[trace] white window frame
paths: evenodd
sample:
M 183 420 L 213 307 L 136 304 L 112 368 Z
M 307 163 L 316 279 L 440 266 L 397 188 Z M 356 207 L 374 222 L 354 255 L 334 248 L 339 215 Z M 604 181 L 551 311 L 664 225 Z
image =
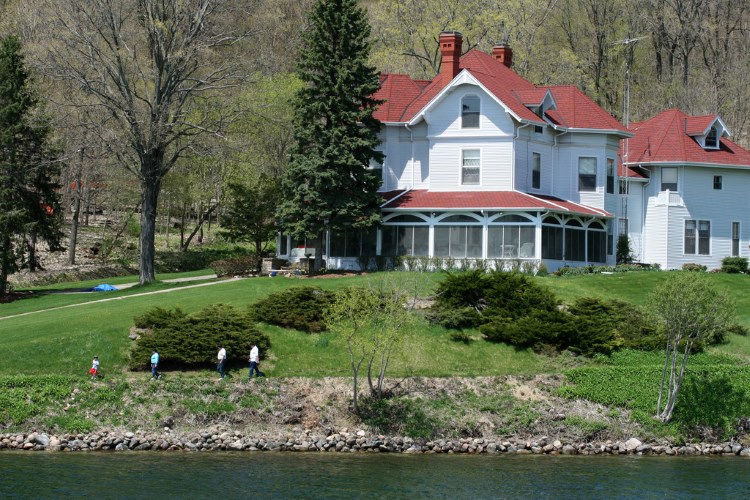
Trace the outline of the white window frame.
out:
M 462 97 L 460 106 L 461 116 L 461 129 L 466 129 L 475 130 L 481 128 L 481 100 L 479 96 L 474 94 L 467 94 Z M 476 120 L 476 126 L 469 126 L 465 125 L 464 120 L 465 116 L 468 115 L 473 117 L 474 113 L 464 113 L 464 101 L 467 99 L 474 99 L 477 101 Z
M 678 167 L 661 167 L 660 174 L 660 191 L 663 192 L 668 190 L 672 192 L 677 192 L 679 188 L 679 171 Z M 670 189 L 664 189 L 665 182 L 664 181 L 664 174 L 665 170 L 674 171 L 675 173 L 675 182 L 673 183 L 671 182 L 667 184 L 674 184 L 675 188 L 674 190 Z
M 716 190 L 723 190 L 723 176 L 721 175 L 714 175 L 713 178 L 713 189 Z
M 598 158 L 595 156 L 578 156 L 578 192 L 597 192 L 598 186 Z M 581 175 L 582 160 L 591 160 L 594 159 L 594 172 L 593 176 L 594 180 L 594 184 L 593 188 L 582 189 L 582 173 Z M 591 177 L 591 174 L 584 174 L 588 177 Z
M 617 168 L 616 159 L 607 156 L 606 161 L 606 179 L 605 192 L 609 194 L 615 194 L 615 190 L 618 189 L 617 176 Z M 610 189 L 610 179 L 612 188 Z M 612 174 L 610 177 L 610 169 Z
M 481 186 L 481 174 L 482 170 L 481 166 L 482 162 L 482 150 L 479 148 L 468 148 L 464 149 L 461 149 L 461 164 L 459 177 L 460 185 L 465 186 Z M 477 182 L 465 182 L 465 175 L 464 170 L 478 168 L 477 178 Z M 466 159 L 472 159 L 470 160 L 478 159 L 479 164 L 478 166 L 466 165 Z M 477 154 L 476 158 L 472 157 L 467 158 L 467 152 L 476 152 Z
M 734 257 L 739 257 L 741 253 L 741 221 L 732 221 L 731 230 L 731 236 L 730 240 L 731 246 L 731 255 Z
M 711 221 L 703 219 L 685 219 L 683 226 L 684 230 L 683 239 L 683 251 L 684 255 L 709 256 L 711 255 Z M 708 234 L 707 238 L 708 246 L 707 252 L 701 252 L 701 232 L 700 227 L 702 223 L 708 225 Z M 693 241 L 693 249 L 688 248 L 687 242 L 688 236 L 688 229 L 687 227 L 689 223 L 693 223 L 693 233 L 692 237 Z

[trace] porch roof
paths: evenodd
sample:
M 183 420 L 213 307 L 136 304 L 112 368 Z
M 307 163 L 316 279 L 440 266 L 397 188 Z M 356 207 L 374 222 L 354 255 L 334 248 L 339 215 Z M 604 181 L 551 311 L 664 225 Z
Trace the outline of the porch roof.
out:
M 461 191 L 443 192 L 424 190 L 404 190 L 381 193 L 386 201 L 380 208 L 388 211 L 415 210 L 499 210 L 548 211 L 558 213 L 566 213 L 602 217 L 614 217 L 610 213 L 604 210 L 551 196 L 543 195 L 533 195 L 517 191 Z

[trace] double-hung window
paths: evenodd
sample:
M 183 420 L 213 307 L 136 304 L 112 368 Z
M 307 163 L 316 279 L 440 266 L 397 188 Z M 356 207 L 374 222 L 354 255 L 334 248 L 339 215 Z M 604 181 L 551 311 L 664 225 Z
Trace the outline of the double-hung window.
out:
M 481 155 L 479 149 L 467 149 L 462 151 L 461 183 L 463 185 L 480 185 L 480 177 Z
M 702 220 L 685 220 L 684 251 L 685 255 L 710 255 L 710 221 Z
M 597 161 L 595 157 L 579 157 L 579 191 L 584 191 L 591 192 L 596 191 L 596 181 Z
M 677 191 L 678 185 L 678 169 L 675 167 L 661 167 L 661 191 Z
M 607 158 L 607 165 L 606 192 L 610 194 L 614 194 L 615 190 L 615 160 L 612 158 Z

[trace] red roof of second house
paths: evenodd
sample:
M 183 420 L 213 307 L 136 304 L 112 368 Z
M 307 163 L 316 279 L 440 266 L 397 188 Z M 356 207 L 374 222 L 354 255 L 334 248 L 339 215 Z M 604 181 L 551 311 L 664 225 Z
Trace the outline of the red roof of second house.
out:
M 663 163 L 696 164 L 741 167 L 750 168 L 750 152 L 724 137 L 720 138 L 720 149 L 704 149 L 691 134 L 701 135 L 716 118 L 716 114 L 700 117 L 691 117 L 678 109 L 669 109 L 644 122 L 634 123 L 629 128 L 636 135 L 628 141 L 628 152 L 627 165 Z M 621 156 L 625 146 L 624 141 L 621 145 Z
M 424 190 L 410 190 L 397 193 L 391 191 L 383 194 L 386 201 L 381 208 L 393 210 L 461 210 L 547 210 L 559 213 L 569 213 L 607 217 L 612 216 L 606 211 L 551 196 L 533 195 L 516 191 L 480 191 L 442 192 Z
M 468 71 L 476 80 L 505 105 L 520 120 L 533 123 L 546 124 L 543 120 L 528 108 L 538 105 L 548 90 L 552 93 L 558 109 L 548 111 L 547 117 L 553 123 L 564 128 L 576 128 L 596 130 L 614 130 L 627 134 L 626 128 L 574 86 L 536 86 L 490 55 L 473 48 L 460 59 L 460 69 Z M 394 74 L 383 74 L 381 78 L 381 89 L 375 93 L 374 97 L 385 101 L 374 114 L 376 118 L 384 122 L 408 122 L 418 115 L 450 82 L 439 75 L 431 81 L 413 80 L 406 75 Z

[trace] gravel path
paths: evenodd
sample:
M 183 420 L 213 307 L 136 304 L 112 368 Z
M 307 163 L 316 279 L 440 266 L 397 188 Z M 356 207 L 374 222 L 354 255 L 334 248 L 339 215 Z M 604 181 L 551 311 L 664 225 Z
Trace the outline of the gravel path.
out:
M 63 309 L 73 307 L 78 307 L 98 303 L 126 299 L 148 295 L 166 293 L 193 288 L 223 284 L 239 280 L 245 278 L 236 277 L 230 279 L 215 281 L 193 285 L 156 291 L 139 293 L 125 296 L 99 299 L 86 302 L 33 311 L 2 317 L 0 319 L 3 320 Z M 185 278 L 179 278 L 164 280 L 162 281 L 173 283 L 193 281 L 207 279 L 211 279 L 213 276 L 201 276 Z M 117 285 L 118 290 L 134 286 L 136 283 L 126 284 Z M 215 274 L 213 278 L 216 278 Z

